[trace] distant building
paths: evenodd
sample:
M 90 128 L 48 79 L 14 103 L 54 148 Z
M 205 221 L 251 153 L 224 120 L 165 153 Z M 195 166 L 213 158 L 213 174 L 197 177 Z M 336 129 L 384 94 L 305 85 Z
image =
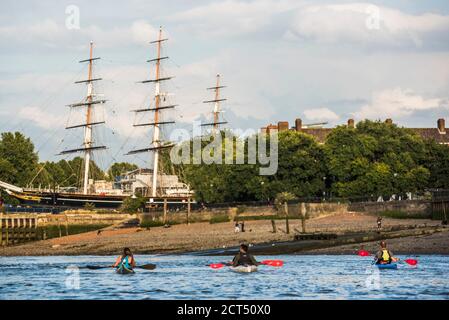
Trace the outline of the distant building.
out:
M 302 120 L 299 118 L 295 120 L 294 126 L 290 128 L 288 121 L 281 121 L 276 124 L 270 124 L 260 129 L 262 133 L 268 133 L 274 130 L 278 131 L 293 130 L 314 136 L 318 143 L 324 143 L 328 135 L 332 132 L 333 128 L 325 128 L 312 125 L 307 126 L 302 124 Z M 445 126 L 445 119 L 440 118 L 437 122 L 437 126 L 434 128 L 409 128 L 421 136 L 423 139 L 428 140 L 432 139 L 441 144 L 449 145 L 449 133 Z M 352 128 L 356 126 L 354 119 L 349 119 L 347 122 L 347 126 Z M 393 124 L 392 119 L 386 119 L 385 123 Z

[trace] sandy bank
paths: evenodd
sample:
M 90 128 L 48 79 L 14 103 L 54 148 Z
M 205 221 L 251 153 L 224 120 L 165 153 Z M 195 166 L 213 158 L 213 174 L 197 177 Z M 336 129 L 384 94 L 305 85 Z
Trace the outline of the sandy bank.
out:
M 112 230 L 105 230 L 100 233 L 92 232 L 13 246 L 0 248 L 0 256 L 19 256 L 26 255 L 30 256 L 47 255 L 114 255 L 120 252 L 124 246 L 130 247 L 137 253 L 176 253 L 237 246 L 243 242 L 257 244 L 292 240 L 294 229 L 301 230 L 301 222 L 297 220 L 290 220 L 290 229 L 292 233 L 288 235 L 280 230 L 276 233 L 272 232 L 271 222 L 267 220 L 247 221 L 245 225 L 246 233 L 234 233 L 234 226 L 233 222 L 215 224 L 203 223 L 198 223 L 187 225 L 175 225 L 169 228 L 158 227 L 149 229 L 132 228 Z M 343 214 L 313 219 L 307 222 L 307 232 L 371 231 L 376 229 L 376 217 L 362 214 Z M 396 252 L 415 253 L 440 253 L 449 254 L 449 232 L 420 237 L 411 237 L 391 240 L 392 250 Z M 394 219 L 384 218 L 382 225 L 386 228 L 394 226 L 434 225 L 439 225 L 440 221 L 405 219 Z M 330 254 L 353 253 L 360 245 L 347 245 L 328 249 L 315 250 L 311 253 L 325 253 Z M 285 230 L 285 223 L 281 219 L 276 222 L 278 228 Z M 367 243 L 366 248 L 371 250 L 376 245 Z

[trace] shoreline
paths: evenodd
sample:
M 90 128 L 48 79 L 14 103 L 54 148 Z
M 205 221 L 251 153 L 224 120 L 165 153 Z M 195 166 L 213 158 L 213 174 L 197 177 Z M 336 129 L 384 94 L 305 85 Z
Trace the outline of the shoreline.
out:
M 180 255 L 233 255 L 241 242 L 249 243 L 254 255 L 280 255 L 284 254 L 307 255 L 323 254 L 328 255 L 353 255 L 362 247 L 372 253 L 377 251 L 379 239 L 386 235 L 390 250 L 395 254 L 413 255 L 422 254 L 449 255 L 449 228 L 442 228 L 439 221 L 420 219 L 384 219 L 385 233 L 378 235 L 376 231 L 376 216 L 356 213 L 349 213 L 316 218 L 307 221 L 307 232 L 318 232 L 343 234 L 347 232 L 357 234 L 357 237 L 339 236 L 339 240 L 308 240 L 292 241 L 295 233 L 287 234 L 281 230 L 286 226 L 278 222 L 278 231 L 273 234 L 270 220 L 246 221 L 246 232 L 234 233 L 233 222 L 211 224 L 207 223 L 196 223 L 188 225 L 174 225 L 169 228 L 157 227 L 144 229 L 140 228 L 104 229 L 100 232 L 89 232 L 0 248 L 0 256 L 68 256 L 95 255 L 100 256 L 117 255 L 126 247 L 130 247 L 135 254 Z M 290 230 L 301 229 L 301 220 L 290 220 Z

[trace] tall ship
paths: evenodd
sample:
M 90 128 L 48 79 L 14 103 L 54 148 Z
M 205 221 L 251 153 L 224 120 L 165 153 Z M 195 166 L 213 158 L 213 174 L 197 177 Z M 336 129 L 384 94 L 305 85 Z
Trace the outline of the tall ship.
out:
M 99 77 L 94 77 L 94 62 L 102 58 L 93 56 L 94 42 L 89 43 L 89 58 L 79 61 L 80 63 L 87 64 L 87 78 L 74 83 L 87 85 L 87 92 L 85 98 L 80 102 L 68 105 L 69 108 L 82 112 L 83 122 L 65 127 L 69 130 L 83 130 L 83 140 L 79 147 L 62 150 L 59 155 L 81 154 L 83 161 L 81 180 L 79 187 L 64 188 L 60 187 L 48 188 L 19 187 L 0 180 L 0 188 L 25 205 L 84 207 L 88 204 L 97 208 L 119 208 L 126 198 L 138 195 L 148 197 L 147 204 L 155 206 L 164 202 L 173 203 L 184 203 L 194 194 L 187 185 L 179 181 L 177 176 L 165 174 L 161 170 L 161 152 L 174 146 L 172 143 L 162 140 L 162 128 L 167 125 L 174 124 L 175 121 L 165 119 L 165 110 L 176 108 L 175 104 L 167 104 L 168 93 L 162 90 L 162 83 L 172 78 L 161 74 L 162 62 L 169 57 L 161 55 L 162 44 L 169 39 L 163 37 L 162 28 L 160 28 L 157 39 L 150 43 L 156 46 L 156 57 L 147 61 L 154 64 L 154 79 L 141 81 L 142 84 L 154 84 L 154 94 L 150 105 L 132 111 L 138 114 L 147 115 L 148 122 L 134 124 L 135 127 L 151 127 L 153 131 L 151 142 L 144 148 L 129 151 L 128 155 L 140 153 L 152 154 L 152 169 L 138 169 L 125 173 L 111 181 L 102 180 L 94 181 L 91 168 L 93 155 L 97 152 L 107 149 L 107 146 L 98 143 L 94 129 L 105 124 L 104 120 L 98 119 L 96 109 L 107 102 L 100 94 L 96 93 L 95 84 L 103 79 Z

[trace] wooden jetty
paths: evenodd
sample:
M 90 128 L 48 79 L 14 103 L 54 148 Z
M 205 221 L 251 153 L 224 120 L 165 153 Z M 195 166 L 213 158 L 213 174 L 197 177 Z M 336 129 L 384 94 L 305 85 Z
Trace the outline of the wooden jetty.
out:
M 4 246 L 16 244 L 25 242 L 29 241 L 33 241 L 37 240 L 38 234 L 37 230 L 38 226 L 38 220 L 36 216 L 24 215 L 9 215 L 0 214 L 0 246 Z

